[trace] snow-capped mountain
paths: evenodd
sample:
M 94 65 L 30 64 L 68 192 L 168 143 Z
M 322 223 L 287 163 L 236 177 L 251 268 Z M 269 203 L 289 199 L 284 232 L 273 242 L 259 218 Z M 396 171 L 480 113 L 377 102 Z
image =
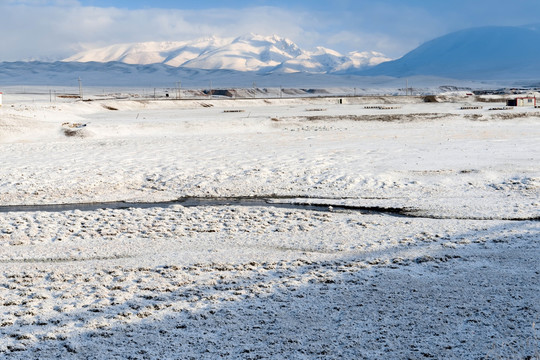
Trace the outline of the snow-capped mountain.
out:
M 127 44 L 119 44 L 81 52 L 63 60 L 65 62 L 120 62 L 128 64 L 140 65 L 144 65 L 160 63 L 176 67 L 196 58 L 200 55 L 211 51 L 230 43 L 230 39 L 225 39 L 213 37 L 199 39 L 194 41 L 174 42 L 150 42 Z
M 0 63 L 0 84 L 65 84 L 81 76 L 87 85 L 120 84 L 143 84 L 151 86 L 174 83 L 175 79 L 181 79 L 185 86 L 199 86 L 210 81 L 228 86 L 250 86 L 254 83 L 272 86 L 294 83 L 325 84 L 324 76 L 335 84 L 342 84 L 354 76 L 387 78 L 414 77 L 426 77 L 469 80 L 482 80 L 523 81 L 536 87 L 540 80 L 540 25 L 518 27 L 487 27 L 468 29 L 448 34 L 427 42 L 397 60 L 391 60 L 377 52 L 352 52 L 344 55 L 330 49 L 318 47 L 312 51 L 303 50 L 291 41 L 277 36 L 268 37 L 251 35 L 235 38 L 210 37 L 193 41 L 175 42 L 153 42 L 118 45 L 83 52 L 59 62 L 26 62 Z
M 222 46 L 200 54 L 199 56 L 180 65 L 186 67 L 204 69 L 224 69 L 240 71 L 250 71 L 269 70 L 279 65 L 283 62 L 302 55 L 303 51 L 295 44 L 289 40 L 275 36 L 269 37 L 264 37 L 256 35 L 238 37 L 229 43 Z
M 360 75 L 381 75 L 397 77 L 424 75 L 464 79 L 540 79 L 540 67 L 537 62 L 540 57 L 540 32 L 537 27 L 509 27 L 491 26 L 462 30 L 442 36 L 427 42 L 397 60 L 386 62 L 372 68 L 355 72 Z
M 348 54 L 348 60 L 335 68 L 336 71 L 344 71 L 358 69 L 363 69 L 372 67 L 392 60 L 383 54 L 379 52 L 371 51 L 366 51 L 360 52 L 356 51 Z
M 319 47 L 312 51 L 303 50 L 290 40 L 275 35 L 271 36 L 263 36 L 251 34 L 235 38 L 223 38 L 213 37 L 181 42 L 152 42 L 114 45 L 98 49 L 88 50 L 74 55 L 62 61 L 69 62 L 119 62 L 138 65 L 161 64 L 177 67 L 200 69 L 291 73 L 292 72 L 327 73 L 352 69 L 361 69 L 391 60 L 380 53 L 372 52 L 354 52 L 347 55 L 343 55 L 333 50 Z

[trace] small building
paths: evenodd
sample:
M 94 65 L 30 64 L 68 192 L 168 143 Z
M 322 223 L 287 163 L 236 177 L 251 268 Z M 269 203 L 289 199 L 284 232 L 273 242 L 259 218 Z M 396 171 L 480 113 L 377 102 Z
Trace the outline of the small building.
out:
M 506 105 L 509 106 L 536 106 L 536 97 L 528 96 L 530 97 L 518 97 L 514 99 L 510 99 L 506 101 Z

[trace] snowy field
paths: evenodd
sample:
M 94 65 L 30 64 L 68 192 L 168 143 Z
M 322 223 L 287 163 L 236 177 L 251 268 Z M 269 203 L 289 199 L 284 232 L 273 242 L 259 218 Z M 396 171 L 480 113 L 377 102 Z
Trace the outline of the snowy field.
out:
M 123 100 L 94 96 L 88 101 L 5 94 L 0 119 L 0 359 L 214 359 L 218 358 L 271 359 L 540 359 L 540 277 L 540 109 L 529 107 L 499 110 L 504 104 L 456 93 L 438 97 L 439 102 L 426 103 L 422 97 L 358 97 L 294 99 Z

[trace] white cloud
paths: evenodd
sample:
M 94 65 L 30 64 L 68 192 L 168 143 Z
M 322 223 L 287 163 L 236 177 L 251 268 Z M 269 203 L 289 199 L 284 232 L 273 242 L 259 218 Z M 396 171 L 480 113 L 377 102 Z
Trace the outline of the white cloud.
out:
M 185 40 L 214 35 L 232 37 L 252 32 L 267 35 L 276 33 L 296 40 L 304 36 L 304 32 L 296 14 L 272 7 L 257 7 L 238 10 L 230 9 L 208 10 L 198 10 L 143 9 L 131 10 L 112 8 L 84 7 L 77 4 L 68 6 L 60 5 L 64 1 L 55 1 L 51 6 L 50 1 L 28 0 L 0 4 L 0 30 L 4 35 L 3 46 L 5 50 L 0 61 L 10 61 L 22 59 L 59 59 L 84 49 L 118 43 L 149 41 L 172 41 Z M 43 4 L 47 2 L 47 6 L 34 6 L 38 3 Z
M 321 45 L 345 53 L 351 51 L 378 51 L 395 59 L 426 41 L 449 32 L 465 27 L 502 24 L 519 25 L 519 19 L 524 22 L 531 22 L 540 7 L 536 0 L 535 7 L 531 8 L 532 0 L 524 0 L 508 14 L 496 14 L 503 0 L 479 0 L 475 2 L 460 0 L 453 2 L 431 2 L 390 0 L 370 1 L 337 0 L 330 2 L 291 2 L 286 6 L 253 6 L 234 8 L 237 4 L 232 1 L 230 8 L 189 10 L 148 8 L 129 10 L 124 8 L 83 6 L 77 0 L 0 0 L 0 31 L 2 35 L 2 50 L 0 54 L 0 62 L 34 58 L 61 59 L 81 50 L 119 43 L 150 41 L 172 41 L 189 40 L 214 35 L 225 37 L 234 37 L 250 33 L 265 35 L 275 34 L 289 38 L 305 49 Z M 498 6 L 489 6 L 494 1 Z M 268 2 L 253 1 L 260 4 Z
M 191 10 L 169 9 L 126 9 L 83 6 L 76 0 L 10 0 L 6 3 L 0 0 L 0 31 L 8 36 L 3 36 L 3 50 L 0 54 L 0 61 L 10 61 L 24 59 L 62 59 L 82 50 L 121 43 L 152 41 L 180 41 L 215 35 L 225 37 L 234 37 L 250 33 L 265 35 L 276 34 L 291 39 L 303 48 L 311 49 L 317 46 L 324 46 L 341 52 L 358 51 L 377 51 L 395 57 L 410 50 L 422 40 L 426 40 L 433 33 L 424 29 L 433 26 L 422 12 L 398 7 L 390 8 L 373 4 L 368 13 L 357 9 L 353 11 L 329 12 L 323 9 L 297 8 L 293 10 L 271 6 L 258 6 L 235 9 L 231 8 Z M 409 28 L 403 26 L 404 22 L 412 19 L 418 23 L 422 19 L 423 27 Z M 401 35 L 392 37 L 392 33 Z

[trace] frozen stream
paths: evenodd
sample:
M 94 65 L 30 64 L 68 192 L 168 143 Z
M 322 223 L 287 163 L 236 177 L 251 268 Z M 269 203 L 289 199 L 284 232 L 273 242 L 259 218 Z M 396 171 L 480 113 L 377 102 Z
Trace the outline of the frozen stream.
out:
M 343 204 L 341 199 L 329 199 L 296 197 L 278 197 L 263 197 L 186 197 L 171 201 L 157 202 L 131 202 L 121 201 L 107 202 L 27 205 L 14 205 L 0 206 L 0 213 L 15 212 L 54 212 L 110 210 L 119 209 L 126 210 L 133 209 L 166 208 L 175 205 L 180 205 L 184 207 L 226 206 L 255 207 L 266 207 L 327 212 L 344 211 L 354 211 L 366 214 L 379 214 L 414 218 L 441 219 L 484 220 L 531 221 L 540 221 L 540 216 L 532 217 L 506 217 L 502 218 L 470 216 L 455 216 L 431 215 L 422 210 L 409 207 L 400 208 L 396 207 L 370 206 Z

